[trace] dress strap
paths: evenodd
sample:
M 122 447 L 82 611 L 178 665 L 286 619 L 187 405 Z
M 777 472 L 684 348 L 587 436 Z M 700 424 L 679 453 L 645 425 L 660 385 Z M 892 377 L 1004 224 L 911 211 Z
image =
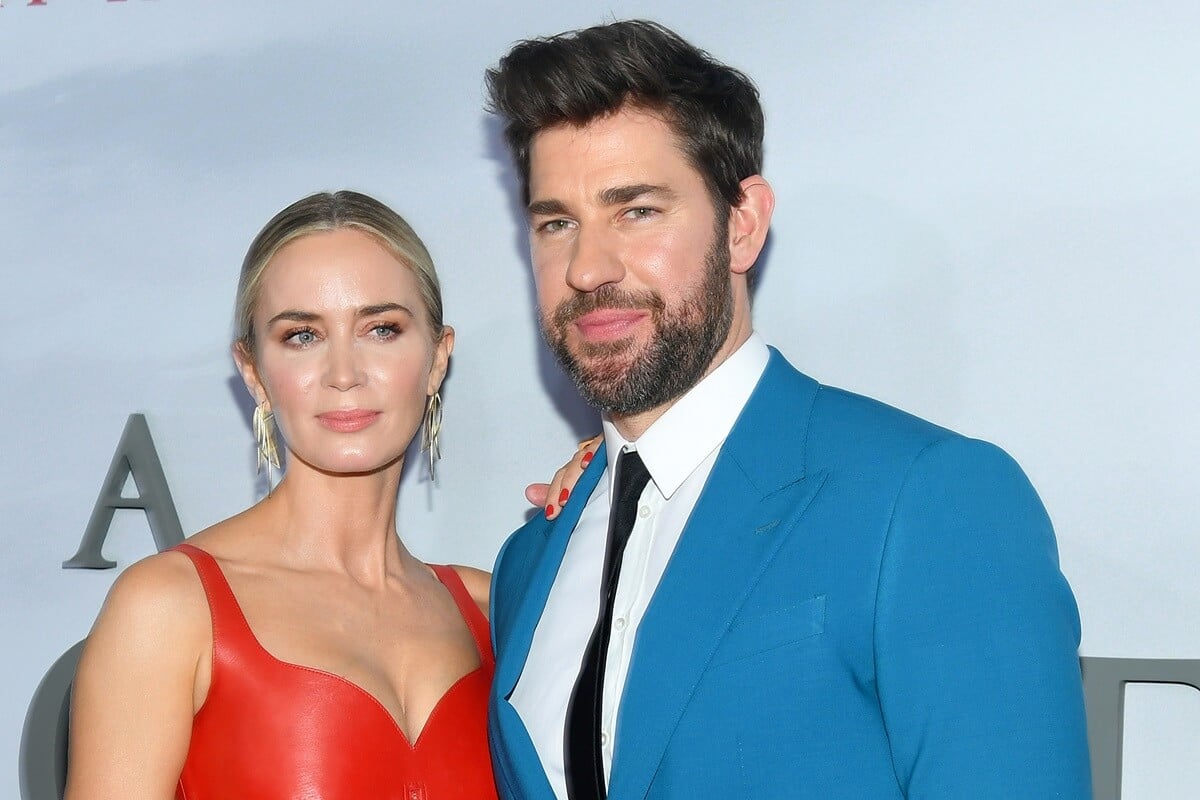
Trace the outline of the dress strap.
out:
M 214 666 L 236 656 L 234 651 L 240 650 L 244 653 L 247 647 L 256 652 L 260 647 L 228 582 L 215 558 L 207 552 L 187 543 L 181 543 L 169 549 L 182 553 L 191 560 L 199 576 L 209 604 L 213 633 L 213 658 Z
M 473 599 L 457 571 L 447 565 L 429 565 L 443 584 L 450 592 L 476 643 L 481 659 L 485 665 L 494 665 L 494 657 L 491 646 L 489 625 L 487 619 Z

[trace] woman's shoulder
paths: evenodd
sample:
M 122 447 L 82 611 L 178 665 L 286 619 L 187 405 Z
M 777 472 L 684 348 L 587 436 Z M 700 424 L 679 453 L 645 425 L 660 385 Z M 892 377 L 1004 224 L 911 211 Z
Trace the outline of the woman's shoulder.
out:
M 192 610 L 207 616 L 207 602 L 198 570 L 191 557 L 180 551 L 169 549 L 135 562 L 123 571 L 112 587 L 106 605 L 147 614 L 161 607 L 175 610 L 176 614 Z M 241 531 L 248 524 L 243 513 L 215 524 L 187 538 L 184 543 L 203 551 L 219 561 L 229 557 L 236 551 L 238 540 L 244 538 Z
M 456 565 L 449 565 L 459 575 L 472 598 L 485 616 L 489 616 L 490 589 L 491 576 L 489 572 L 468 566 Z
M 207 601 L 198 574 L 189 559 L 182 552 L 166 551 L 145 558 L 127 567 L 117 578 L 109 592 L 97 623 L 98 628 L 103 627 L 106 622 L 115 624 L 129 634 L 143 628 L 149 633 L 181 628 L 207 620 Z
M 104 603 L 92 633 L 93 637 L 152 642 L 159 639 L 175 644 L 205 646 L 211 638 L 210 606 L 197 566 L 189 555 L 176 550 L 167 550 L 142 559 L 127 567 L 116 579 Z M 238 541 L 245 538 L 242 530 L 254 522 L 243 513 L 217 523 L 186 539 L 185 543 L 204 551 L 219 561 L 236 554 Z
M 211 636 L 211 621 L 204 589 L 195 570 L 182 553 L 167 551 L 142 559 L 123 570 L 111 588 L 85 644 L 76 678 L 82 696 L 94 699 L 107 692 L 115 697 L 127 697 L 137 693 L 137 685 L 178 680 L 182 692 L 187 686 L 189 703 L 196 666 L 206 653 Z M 110 684 L 108 689 L 97 689 L 97 681 Z

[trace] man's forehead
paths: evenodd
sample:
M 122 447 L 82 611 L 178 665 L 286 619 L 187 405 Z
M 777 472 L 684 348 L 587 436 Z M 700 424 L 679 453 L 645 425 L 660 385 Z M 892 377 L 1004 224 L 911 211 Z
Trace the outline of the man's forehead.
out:
M 531 143 L 529 170 L 530 199 L 536 199 L 538 194 L 586 184 L 589 195 L 637 184 L 665 186 L 687 179 L 677 174 L 681 169 L 695 171 L 672 128 L 658 115 L 645 112 L 610 114 L 582 125 L 565 124 L 545 129 L 536 134 Z
M 603 136 L 638 135 L 648 135 L 652 132 L 661 133 L 677 139 L 673 124 L 666 114 L 656 109 L 630 104 L 626 104 L 615 110 L 580 123 L 565 122 L 543 128 L 535 133 L 531 140 L 531 153 L 536 151 L 539 144 L 549 140 L 555 141 L 580 142 Z

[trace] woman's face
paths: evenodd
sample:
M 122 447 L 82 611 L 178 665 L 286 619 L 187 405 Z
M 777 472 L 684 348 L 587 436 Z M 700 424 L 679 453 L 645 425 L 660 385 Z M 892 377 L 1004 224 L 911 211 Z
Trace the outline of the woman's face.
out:
M 256 402 L 268 401 L 291 457 L 322 471 L 333 473 L 365 473 L 391 464 L 403 455 L 421 423 L 427 397 L 439 389 L 453 344 L 453 332 L 448 327 L 441 341 L 435 343 L 415 274 L 369 234 L 349 228 L 306 235 L 282 247 L 266 266 L 253 319 L 257 348 L 253 361 L 234 349 L 238 366 Z

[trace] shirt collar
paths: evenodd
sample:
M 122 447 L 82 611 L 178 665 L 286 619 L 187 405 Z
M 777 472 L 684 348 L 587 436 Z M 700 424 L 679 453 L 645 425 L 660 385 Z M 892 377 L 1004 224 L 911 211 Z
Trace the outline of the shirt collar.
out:
M 602 419 L 608 465 L 609 489 L 611 493 L 617 456 L 624 449 L 636 449 L 646 466 L 654 483 L 663 496 L 669 499 L 692 473 L 724 442 L 766 368 L 770 352 L 758 333 L 753 334 L 722 363 L 681 397 L 633 443 L 624 439 L 606 413 Z

